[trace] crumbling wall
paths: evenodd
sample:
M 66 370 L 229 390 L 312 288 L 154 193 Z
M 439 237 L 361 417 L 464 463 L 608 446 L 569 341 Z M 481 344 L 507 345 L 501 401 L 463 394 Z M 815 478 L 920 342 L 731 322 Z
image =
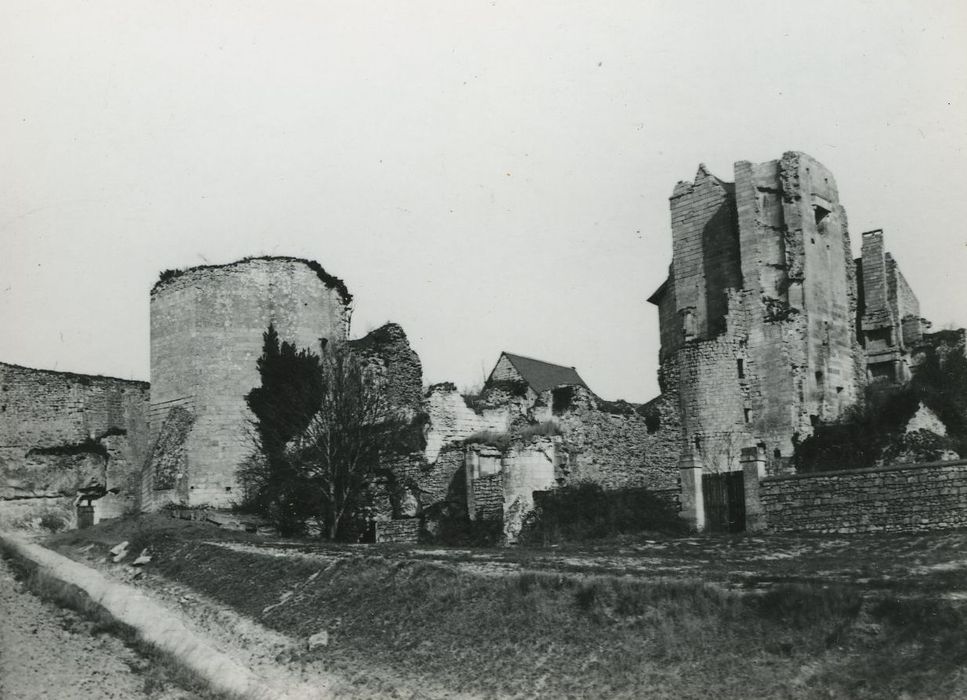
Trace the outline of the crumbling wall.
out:
M 147 453 L 148 437 L 147 413 L 148 383 L 113 378 L 36 369 L 0 363 L 0 501 L 25 499 L 17 513 L 28 513 L 27 502 L 31 500 L 40 508 L 57 500 L 61 508 L 75 497 L 78 489 L 91 486 L 118 490 L 131 506 L 136 498 L 139 469 Z
M 403 328 L 395 323 L 387 323 L 359 339 L 350 341 L 351 350 L 362 358 L 370 369 L 380 378 L 380 385 L 385 394 L 387 402 L 391 408 L 413 417 L 422 411 L 423 403 L 422 367 L 419 355 L 411 348 Z
M 467 406 L 463 398 L 452 383 L 443 383 L 431 386 L 427 391 L 425 404 L 429 419 L 426 437 L 425 459 L 431 463 L 435 461 L 441 449 L 448 445 L 459 443 L 477 433 L 489 431 L 506 434 L 510 426 L 510 411 L 507 405 L 482 409 L 480 413 Z
M 228 506 L 238 499 L 236 470 L 252 449 L 248 428 L 251 416 L 243 397 L 260 382 L 255 363 L 262 351 L 263 334 L 271 322 L 282 339 L 302 348 L 318 349 L 322 338 L 345 341 L 351 313 L 351 297 L 342 282 L 326 273 L 317 263 L 300 259 L 271 257 L 247 259 L 226 265 L 204 266 L 164 275 L 151 293 L 151 431 L 157 438 L 171 408 L 186 405 L 195 417 L 184 447 L 187 456 L 186 489 L 178 495 L 184 505 Z M 152 481 L 159 467 L 151 462 L 144 471 L 148 482 L 145 508 L 157 507 Z
M 505 542 L 514 543 L 522 528 L 525 516 L 534 508 L 533 492 L 546 490 L 556 486 L 556 457 L 559 441 L 548 437 L 538 437 L 522 445 L 515 445 L 505 459 L 505 465 L 502 470 L 503 504 L 503 525 Z
M 603 402 L 582 387 L 574 387 L 571 399 L 566 408 L 552 418 L 560 429 L 562 442 L 559 469 L 563 482 L 593 481 L 608 490 L 631 487 L 666 488 L 674 486 L 678 477 L 677 464 L 682 450 L 677 395 L 664 394 L 646 404 L 639 405 L 622 402 Z
M 914 350 L 923 341 L 925 326 L 930 326 L 920 316 L 919 302 L 901 272 L 894 258 L 885 251 L 882 229 L 863 233 L 861 257 L 856 264 L 861 273 L 861 288 L 860 329 L 865 352 L 864 374 L 868 372 L 870 379 L 897 382 L 907 381 L 911 375 L 911 368 L 915 363 Z
M 771 469 L 781 469 L 793 452 L 795 443 L 809 435 L 817 421 L 834 419 L 855 402 L 863 381 L 857 372 L 860 349 L 856 336 L 857 290 L 845 214 L 832 175 L 824 166 L 803 153 L 787 152 L 781 159 L 764 163 L 736 162 L 734 185 L 722 182 L 700 167 L 694 183 L 678 183 L 671 199 L 673 262 L 668 280 L 650 300 L 658 305 L 662 327 L 661 376 L 677 378 L 674 383 L 663 382 L 679 399 L 682 451 L 712 470 L 737 469 L 740 449 L 755 444 L 769 451 Z M 673 297 L 682 320 L 671 323 L 666 306 Z
M 670 200 L 673 240 L 673 259 L 671 276 L 675 281 L 675 300 L 685 340 L 707 338 L 721 331 L 726 308 L 725 289 L 738 287 L 741 283 L 738 240 L 735 222 L 736 215 L 732 185 L 710 175 L 704 165 L 700 165 L 694 183 L 679 182 Z

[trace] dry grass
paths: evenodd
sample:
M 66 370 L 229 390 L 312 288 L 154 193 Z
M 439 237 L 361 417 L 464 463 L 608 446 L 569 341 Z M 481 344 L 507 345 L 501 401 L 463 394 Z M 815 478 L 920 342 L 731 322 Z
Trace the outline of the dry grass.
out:
M 941 599 L 913 599 L 866 594 L 862 587 L 816 583 L 780 584 L 753 595 L 695 581 L 678 582 L 555 571 L 479 576 L 454 566 L 412 560 L 398 549 L 327 547 L 341 556 L 280 558 L 267 553 L 230 551 L 213 540 L 237 536 L 198 524 L 144 520 L 127 532 L 135 550 L 148 545 L 154 554 L 148 573 L 185 584 L 264 625 L 300 639 L 326 628 L 332 642 L 322 655 L 304 653 L 289 661 L 317 664 L 356 683 L 364 695 L 391 691 L 385 679 L 403 680 L 411 689 L 431 680 L 457 691 L 487 696 L 706 698 L 711 690 L 722 698 L 825 697 L 958 697 L 967 693 L 967 637 L 961 633 L 967 620 L 961 607 Z M 118 541 L 123 524 L 110 531 L 95 529 L 54 538 L 61 543 L 93 541 L 102 549 Z
M 213 691 L 204 680 L 181 665 L 174 658 L 143 641 L 133 629 L 116 620 L 86 595 L 80 588 L 54 578 L 40 569 L 29 567 L 27 563 L 17 557 L 10 557 L 11 567 L 29 590 L 39 597 L 78 613 L 83 619 L 83 623 L 70 626 L 66 629 L 95 636 L 99 634 L 109 634 L 119 638 L 137 654 L 137 662 L 128 666 L 143 677 L 145 695 L 149 696 L 162 689 L 174 685 L 189 693 L 191 697 L 200 700 L 232 700 L 232 696 Z M 9 555 L 4 551 L 3 555 L 6 559 Z

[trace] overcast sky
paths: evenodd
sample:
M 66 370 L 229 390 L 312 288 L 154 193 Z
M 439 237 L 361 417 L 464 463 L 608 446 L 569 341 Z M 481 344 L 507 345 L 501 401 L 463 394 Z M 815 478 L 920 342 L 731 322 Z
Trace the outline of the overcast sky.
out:
M 354 336 L 390 320 L 402 324 L 423 361 L 426 382 L 478 383 L 503 349 L 575 367 L 603 397 L 644 401 L 657 394 L 657 313 L 645 300 L 664 281 L 671 253 L 668 199 L 677 180 L 692 179 L 700 161 L 729 181 L 735 160 L 772 160 L 788 150 L 805 150 L 834 171 L 856 250 L 861 232 L 879 227 L 935 327 L 967 325 L 967 162 L 967 6 L 960 2 L 677 2 L 487 2 L 100 1 L 2 0 L 0 15 L 0 362 L 148 379 L 148 293 L 160 270 L 264 254 L 308 256 L 345 281 L 355 296 Z

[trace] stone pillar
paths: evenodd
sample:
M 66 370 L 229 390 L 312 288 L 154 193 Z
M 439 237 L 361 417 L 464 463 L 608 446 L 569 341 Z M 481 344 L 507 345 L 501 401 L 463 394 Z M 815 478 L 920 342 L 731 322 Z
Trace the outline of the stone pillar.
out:
M 760 480 L 766 476 L 764 450 L 759 447 L 742 448 L 740 459 L 743 471 L 745 502 L 745 518 L 746 532 L 763 532 L 767 527 L 766 515 L 760 499 Z
M 681 506 L 680 517 L 686 521 L 691 529 L 697 532 L 704 531 L 705 525 L 704 502 L 702 488 L 702 465 L 697 455 L 690 453 L 682 457 L 679 462 L 680 476 L 680 500 Z
M 470 520 L 476 520 L 476 508 L 474 494 L 474 480 L 479 474 L 479 454 L 473 446 L 467 446 L 465 453 L 464 465 L 467 511 Z

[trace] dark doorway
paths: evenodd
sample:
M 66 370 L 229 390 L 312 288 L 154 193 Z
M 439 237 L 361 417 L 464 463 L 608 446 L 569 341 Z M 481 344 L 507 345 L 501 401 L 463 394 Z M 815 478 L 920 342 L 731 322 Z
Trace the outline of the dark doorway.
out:
M 706 529 L 711 532 L 741 532 L 745 530 L 745 504 L 743 471 L 735 471 L 716 474 L 703 474 L 702 484 Z

